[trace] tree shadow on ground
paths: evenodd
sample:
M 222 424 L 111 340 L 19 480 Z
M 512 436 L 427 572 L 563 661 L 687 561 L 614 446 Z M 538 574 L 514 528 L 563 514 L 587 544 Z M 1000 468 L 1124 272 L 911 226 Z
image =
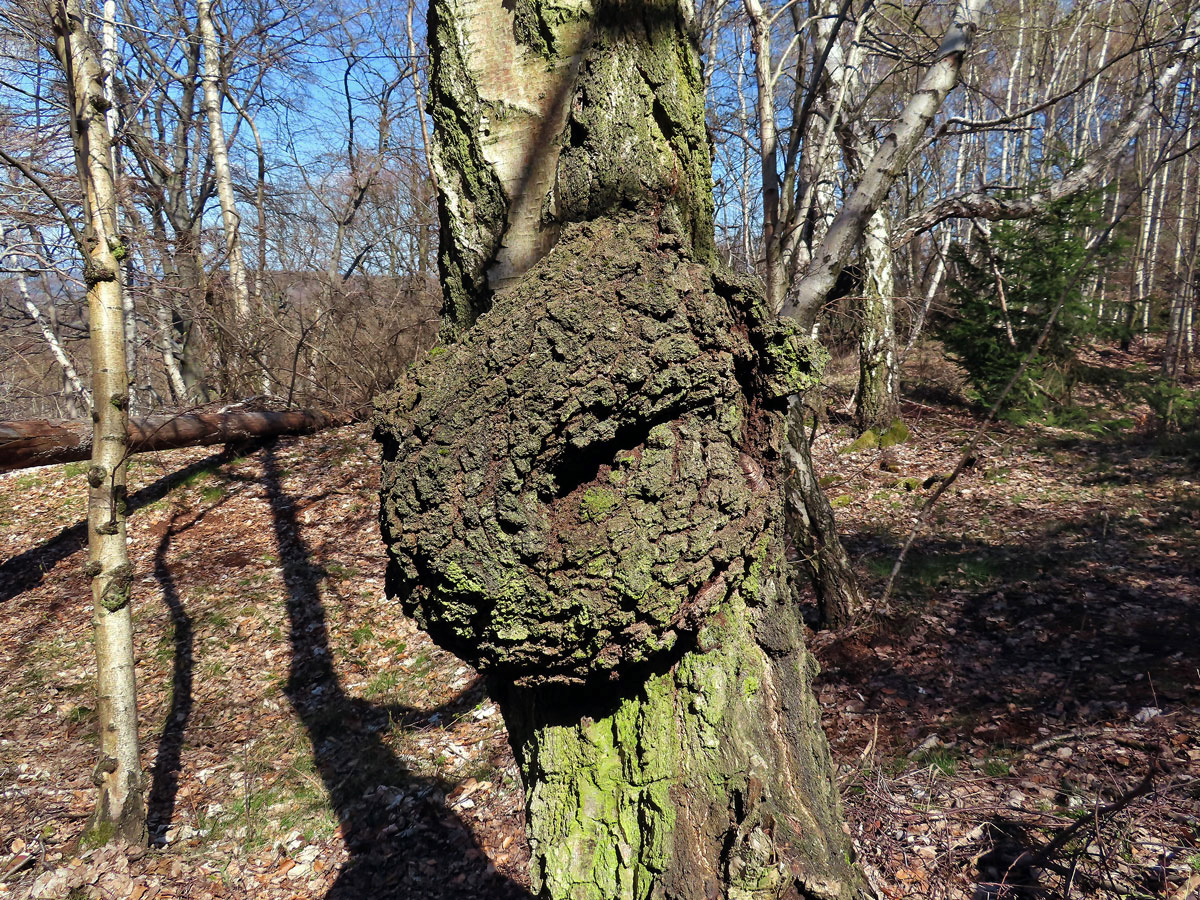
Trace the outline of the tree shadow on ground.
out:
M 300 533 L 295 500 L 284 491 L 274 445 L 262 451 L 263 481 L 272 512 L 272 525 L 288 594 L 287 605 L 292 653 L 285 693 L 312 742 L 315 764 L 339 819 L 340 829 L 351 856 L 325 900 L 447 900 L 470 897 L 486 900 L 514 900 L 531 896 L 520 885 L 496 873 L 469 830 L 443 800 L 450 786 L 440 779 L 413 774 L 382 740 L 391 727 L 415 728 L 468 711 L 481 698 L 478 685 L 438 709 L 423 711 L 401 706 L 382 706 L 346 695 L 334 669 L 324 610 L 318 587 L 320 573 Z
M 860 632 L 834 638 L 821 654 L 829 676 L 863 695 L 866 712 L 890 712 L 901 722 L 938 731 L 943 740 L 973 735 L 993 743 L 1024 742 L 1047 722 L 1067 728 L 1131 716 L 1141 708 L 1200 703 L 1200 690 L 1195 681 L 1195 649 L 1200 642 L 1200 558 L 1161 543 L 1170 537 L 1194 544 L 1194 511 L 1171 504 L 1146 502 L 1141 509 L 1155 524 L 1135 514 L 1120 520 L 1095 512 L 1070 522 L 1025 522 L 1022 535 L 1003 544 L 939 539 L 918 540 L 907 562 L 891 615 L 874 633 Z M 897 555 L 902 536 L 878 533 L 848 541 L 850 551 L 883 578 Z
M 87 524 L 85 519 L 63 528 L 59 534 L 39 545 L 10 558 L 0 565 L 0 604 L 40 585 L 45 576 L 60 563 L 87 545 Z M 128 502 L 129 513 L 163 498 L 173 489 L 199 473 L 216 468 L 235 458 L 238 452 L 229 446 L 221 451 L 203 458 L 183 468 L 167 474 L 130 495 Z
M 178 511 L 167 524 L 155 550 L 153 574 L 159 584 L 173 630 L 173 668 L 170 705 L 159 740 L 147 805 L 151 844 L 165 844 L 165 833 L 173 816 L 186 729 L 193 705 L 192 695 L 194 634 L 192 620 L 183 605 L 168 563 L 168 553 L 173 536 L 197 524 L 203 514 L 197 515 L 181 527 L 177 527 Z

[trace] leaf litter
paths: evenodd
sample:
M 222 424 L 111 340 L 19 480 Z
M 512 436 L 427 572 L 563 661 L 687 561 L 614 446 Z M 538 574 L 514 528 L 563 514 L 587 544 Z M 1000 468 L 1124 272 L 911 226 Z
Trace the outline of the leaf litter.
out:
M 144 762 L 151 781 L 151 847 L 83 850 L 76 845 L 92 803 L 90 780 L 96 744 L 88 582 L 84 575 L 83 466 L 56 466 L 0 477 L 0 884 L 0 897 L 263 898 L 528 898 L 521 790 L 501 716 L 474 672 L 434 646 L 383 592 L 383 555 L 376 524 L 378 461 L 365 425 L 244 451 L 183 450 L 136 458 L 131 468 L 130 552 L 137 572 L 134 613 Z M 1101 436 L 1042 426 L 999 425 L 977 462 L 945 496 L 914 548 L 890 605 L 841 633 L 811 636 L 823 670 L 817 686 L 839 774 L 850 832 L 876 892 L 885 897 L 1191 897 L 1200 886 L 1200 500 L 1194 461 L 1161 452 L 1147 435 L 1123 430 Z M 887 449 L 844 453 L 853 436 L 837 424 L 824 428 L 814 450 L 851 552 L 876 597 L 924 495 L 956 463 L 958 447 L 976 422 L 962 406 L 940 398 L 904 407 L 911 439 Z

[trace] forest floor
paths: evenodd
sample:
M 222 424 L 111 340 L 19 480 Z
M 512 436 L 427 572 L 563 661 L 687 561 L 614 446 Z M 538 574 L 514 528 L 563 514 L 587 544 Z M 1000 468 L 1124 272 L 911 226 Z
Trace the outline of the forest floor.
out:
M 528 898 L 520 790 L 501 718 L 473 671 L 435 647 L 383 592 L 383 555 L 376 524 L 377 451 L 366 426 L 355 426 L 238 453 L 195 449 L 137 457 L 131 467 L 131 554 L 136 571 L 134 615 L 145 766 L 150 774 L 151 849 L 82 849 L 76 845 L 92 803 L 96 737 L 84 525 L 84 464 L 46 467 L 0 478 L 0 897 L 371 899 Z M 877 891 L 888 897 L 983 898 L 1039 895 L 1000 886 L 1041 884 L 1044 896 L 1187 898 L 1200 889 L 1200 464 L 1196 448 L 1165 446 L 1150 433 L 1146 412 L 1099 387 L 1082 398 L 1089 412 L 1073 425 L 1001 424 L 989 431 L 975 462 L 945 495 L 912 552 L 890 603 L 843 633 L 812 635 L 823 670 L 818 686 L 853 838 Z M 870 596 L 877 598 L 917 511 L 978 424 L 951 372 L 919 358 L 909 367 L 908 442 L 847 453 L 853 437 L 844 424 L 825 428 L 815 444 L 817 463 Z M 1135 358 L 1107 352 L 1092 364 L 1118 372 L 1139 364 Z

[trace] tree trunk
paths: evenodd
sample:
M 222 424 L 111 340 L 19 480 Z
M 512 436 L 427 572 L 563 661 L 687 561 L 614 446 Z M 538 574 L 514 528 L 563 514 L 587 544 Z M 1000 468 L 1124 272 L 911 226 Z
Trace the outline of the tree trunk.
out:
M 351 420 L 347 414 L 318 410 L 290 410 L 286 411 L 238 411 L 160 416 L 128 421 L 125 453 L 132 454 L 280 436 L 306 434 L 346 424 Z M 0 422 L 0 473 L 36 466 L 78 461 L 89 458 L 94 449 L 90 426 L 85 421 L 27 420 L 13 422 Z
M 870 430 L 880 433 L 886 430 L 900 417 L 898 364 L 895 325 L 895 279 L 887 211 L 879 210 L 870 219 L 862 239 L 861 249 L 864 277 L 859 328 L 859 382 L 856 397 L 855 422 L 860 433 Z
M 690 3 L 608 1 L 571 12 L 533 0 L 434 0 L 430 8 L 431 74 L 449 338 L 380 404 L 377 435 L 384 444 L 383 531 L 390 550 L 389 587 L 438 641 L 487 673 L 507 721 L 525 786 L 535 894 L 545 900 L 854 897 L 860 895 L 811 682 L 813 670 L 787 584 L 782 523 L 782 414 L 788 396 L 813 384 L 822 355 L 789 323 L 777 322 L 755 286 L 714 269 L 709 158 Z
M 247 322 L 250 316 L 249 292 L 240 237 L 240 217 L 237 208 L 222 119 L 222 85 L 219 41 L 211 18 L 211 0 L 197 0 L 197 25 L 204 45 L 204 62 L 202 74 L 204 105 L 209 127 L 209 141 L 228 257 L 227 261 L 235 316 L 239 322 Z
M 494 679 L 526 789 L 532 884 L 537 897 L 606 900 L 614 898 L 854 897 L 856 876 L 844 858 L 847 843 L 840 833 L 840 804 L 810 680 L 817 668 L 803 647 L 802 630 L 790 601 L 778 533 L 764 551 L 771 556 L 757 593 L 731 592 L 697 639 L 697 646 L 664 671 L 654 671 L 634 689 L 571 691 L 546 687 L 509 687 Z
M 794 397 L 788 412 L 787 473 L 786 492 L 790 531 L 797 549 L 801 554 L 815 593 L 822 626 L 829 628 L 839 628 L 851 624 L 865 605 L 861 588 L 839 536 L 832 508 L 820 484 L 812 462 L 808 437 L 805 433 L 803 404 Z
M 92 777 L 99 790 L 96 807 L 85 830 L 84 843 L 100 844 L 119 839 L 140 844 L 146 840 L 145 779 L 139 755 L 130 597 L 133 575 L 126 548 L 126 438 L 129 389 L 125 351 L 125 328 L 119 265 L 125 250 L 118 235 L 111 135 L 105 118 L 104 75 L 92 36 L 86 30 L 78 0 L 66 0 L 55 20 L 56 52 L 68 80 L 71 129 L 84 205 L 84 230 L 80 238 L 89 308 L 89 327 L 92 364 L 93 430 L 88 511 L 89 560 L 86 569 L 92 579 L 99 727 L 99 760 Z
M 378 435 L 384 443 L 383 529 L 390 546 L 389 587 L 437 641 L 487 673 L 506 719 L 524 781 L 535 890 L 543 900 L 744 897 L 854 898 L 860 889 L 843 832 L 829 755 L 811 686 L 812 673 L 783 555 L 782 412 L 788 395 L 812 384 L 822 354 L 790 324 L 773 321 L 757 288 L 712 270 L 650 212 L 565 226 L 558 245 L 456 342 L 417 367 L 415 380 L 382 401 Z

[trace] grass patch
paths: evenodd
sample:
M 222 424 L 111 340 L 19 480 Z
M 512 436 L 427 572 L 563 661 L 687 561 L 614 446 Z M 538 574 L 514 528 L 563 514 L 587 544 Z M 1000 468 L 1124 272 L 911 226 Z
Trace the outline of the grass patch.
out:
M 1011 776 L 1011 766 L 1007 760 L 995 757 L 992 757 L 985 760 L 982 767 L 983 774 L 989 777 L 998 778 Z
M 399 673 L 392 671 L 386 671 L 380 673 L 370 680 L 364 690 L 364 697 L 369 699 L 394 693 L 399 683 Z
M 941 747 L 935 747 L 922 751 L 912 758 L 912 762 L 915 768 L 922 769 L 930 768 L 944 776 L 953 776 L 957 773 L 959 762 L 957 755 L 951 748 Z

